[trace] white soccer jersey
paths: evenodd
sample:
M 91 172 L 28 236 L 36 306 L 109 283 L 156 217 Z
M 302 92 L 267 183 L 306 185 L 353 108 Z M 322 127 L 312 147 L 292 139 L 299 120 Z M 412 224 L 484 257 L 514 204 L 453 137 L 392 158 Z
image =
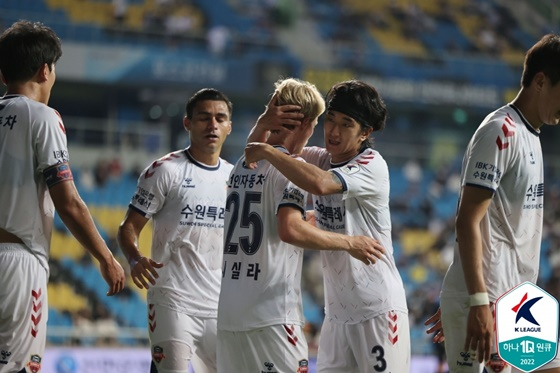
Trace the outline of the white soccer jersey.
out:
M 330 164 L 330 154 L 324 149 L 316 147 L 306 147 L 303 154 L 305 160 L 325 170 L 330 170 L 338 176 L 343 184 L 344 193 L 322 196 L 314 196 L 314 207 L 317 226 L 325 230 L 354 236 L 363 235 L 379 240 L 387 252 L 376 264 L 368 266 L 344 252 L 336 251 L 322 251 L 323 271 L 325 294 L 325 315 L 331 322 L 355 324 L 392 310 L 408 312 L 404 287 L 393 256 L 389 202 L 390 183 L 387 164 L 381 155 L 371 148 L 367 148 L 351 160 L 342 164 Z
M 300 210 L 304 217 L 307 193 L 290 182 L 269 163 L 261 160 L 254 171 L 243 166 L 245 157 L 241 157 L 231 174 L 228 185 L 224 239 L 224 256 L 222 286 L 220 296 L 218 316 L 218 329 L 229 331 L 244 331 L 267 326 L 282 324 L 303 325 L 303 318 L 301 294 L 301 277 L 303 249 L 286 243 L 280 240 L 277 228 L 277 211 L 284 206 L 292 206 Z M 287 154 L 287 149 L 277 147 Z
M 483 273 L 491 302 L 495 300 L 515 286 L 525 281 L 536 282 L 538 275 L 543 219 L 544 178 L 542 152 L 538 132 L 528 123 L 514 106 L 506 105 L 486 117 L 475 133 L 466 150 L 463 161 L 461 178 L 463 186 L 472 185 L 493 190 L 494 194 L 488 210 L 481 223 L 483 254 Z M 464 296 L 468 295 L 457 245 L 455 245 L 454 258 L 443 281 L 442 296 Z
M 48 261 L 55 209 L 43 176 L 43 171 L 50 166 L 69 161 L 65 131 L 61 117 L 55 110 L 43 104 L 20 95 L 6 95 L 0 99 L 0 227 L 19 237 L 37 258 L 48 273 Z
M 148 293 L 148 302 L 164 306 L 177 311 L 200 317 L 216 317 L 221 274 L 224 216 L 224 210 L 226 195 L 226 184 L 232 165 L 220 158 L 218 166 L 208 166 L 200 163 L 193 159 L 187 150 L 179 150 L 155 161 L 143 171 L 139 178 L 137 190 L 132 199 L 130 207 L 153 221 L 152 257 L 155 261 L 163 263 L 164 267 L 158 270 L 159 277 L 155 286 L 150 286 Z

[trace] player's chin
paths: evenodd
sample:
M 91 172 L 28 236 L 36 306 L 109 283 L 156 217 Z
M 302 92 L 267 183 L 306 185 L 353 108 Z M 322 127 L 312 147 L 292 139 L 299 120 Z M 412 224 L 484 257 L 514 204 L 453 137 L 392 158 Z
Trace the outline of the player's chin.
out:
M 325 148 L 328 152 L 332 154 L 337 152 L 338 146 L 338 145 L 330 143 L 331 142 L 326 142 L 325 147 Z

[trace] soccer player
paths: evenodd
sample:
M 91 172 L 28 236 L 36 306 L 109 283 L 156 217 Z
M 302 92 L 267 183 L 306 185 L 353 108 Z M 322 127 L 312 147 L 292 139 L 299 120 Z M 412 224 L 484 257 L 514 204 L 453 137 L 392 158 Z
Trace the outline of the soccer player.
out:
M 343 261 L 346 256 L 354 256 L 361 269 L 370 268 L 363 263 L 375 263 L 382 254 L 382 249 L 375 240 L 364 236 L 351 237 L 321 230 L 304 221 L 307 196 L 306 192 L 289 181 L 267 162 L 260 162 L 256 169 L 250 169 L 243 155 L 236 164 L 229 178 L 226 208 L 223 274 L 218 313 L 218 372 L 239 373 L 267 371 L 286 372 L 308 372 L 308 346 L 302 329 L 303 323 L 301 292 L 301 276 L 303 249 L 334 250 Z M 298 104 L 304 117 L 300 126 L 285 125 L 271 133 L 267 141 L 270 147 L 287 157 L 300 152 L 312 134 L 318 117 L 324 110 L 324 100 L 313 84 L 291 78 L 276 82 L 276 91 L 272 101 L 275 105 Z M 293 161 L 302 166 L 304 162 L 295 157 Z
M 365 266 L 343 252 L 322 252 L 326 315 L 320 334 L 317 368 L 318 373 L 363 372 L 408 372 L 410 368 L 410 337 L 406 299 L 403 284 L 393 256 L 389 202 L 389 176 L 387 164 L 380 154 L 372 148 L 370 134 L 385 127 L 387 112 L 385 105 L 375 88 L 361 81 L 352 80 L 339 83 L 331 88 L 326 99 L 327 111 L 324 124 L 325 149 L 316 147 L 305 148 L 301 155 L 308 163 L 299 162 L 267 144 L 250 142 L 246 149 L 247 162 L 265 159 L 297 186 L 313 194 L 316 224 L 326 233 L 335 232 L 350 235 L 364 235 L 379 240 L 385 250 L 385 254 L 375 265 Z M 264 120 L 253 128 L 249 140 L 261 140 L 269 128 Z
M 196 353 L 197 359 L 192 361 L 197 373 L 216 372 L 216 326 L 218 295 L 220 291 L 226 188 L 226 184 L 232 165 L 220 157 L 222 146 L 232 129 L 232 102 L 218 90 L 207 88 L 197 92 L 188 100 L 183 124 L 190 137 L 190 146 L 186 149 L 175 151 L 155 161 L 143 171 L 139 178 L 136 192 L 132 198 L 127 214 L 118 231 L 118 242 L 129 261 L 133 281 L 140 288 L 148 288 L 148 322 L 152 356 L 152 373 L 187 373 L 189 363 Z M 153 237 L 150 258 L 142 255 L 138 246 L 138 237 L 149 219 L 153 219 Z
M 84 248 L 90 252 L 99 262 L 101 272 L 109 287 L 107 295 L 112 295 L 123 289 L 125 279 L 123 269 L 113 256 L 98 232 L 87 207 L 81 199 L 75 187 L 70 167 L 64 126 L 60 115 L 53 109 L 47 106 L 55 79 L 55 65 L 62 53 L 60 41 L 51 29 L 41 24 L 22 20 L 13 24 L 0 35 L 0 70 L 2 81 L 7 87 L 7 92 L 0 100 L 0 266 L 0 372 L 24 372 L 40 370 L 46 342 L 46 324 L 48 316 L 47 287 L 49 272 L 48 262 L 55 209 L 64 223 Z
M 489 114 L 478 127 L 467 147 L 463 160 L 461 178 L 462 184 L 456 220 L 456 242 L 453 261 L 448 270 L 443 282 L 440 302 L 441 310 L 425 323 L 436 323 L 427 332 L 437 331 L 434 342 L 444 341 L 450 372 L 479 372 L 485 364 L 489 371 L 509 372 L 511 368 L 498 357 L 494 336 L 493 304 L 503 294 L 525 281 L 536 283 L 538 276 L 543 219 L 544 178 L 542 152 L 539 136 L 541 127 L 545 124 L 557 125 L 560 121 L 560 35 L 545 35 L 527 52 L 521 82 L 521 88 L 516 98 L 510 103 Z M 560 357 L 537 370 L 545 372 L 560 372 Z M 442 335 L 441 324 L 447 338 Z

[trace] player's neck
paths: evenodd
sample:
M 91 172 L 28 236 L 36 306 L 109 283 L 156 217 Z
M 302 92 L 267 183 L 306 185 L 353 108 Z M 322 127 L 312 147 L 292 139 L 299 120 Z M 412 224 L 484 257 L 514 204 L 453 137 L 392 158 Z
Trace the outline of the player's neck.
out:
M 187 150 L 191 157 L 198 162 L 208 166 L 214 166 L 218 165 L 219 161 L 219 151 L 213 152 L 205 152 L 191 146 Z
M 49 95 L 45 95 L 42 91 L 41 86 L 33 82 L 28 82 L 21 84 L 10 84 L 6 92 L 6 95 L 20 95 L 25 96 L 30 99 L 36 101 L 40 102 L 46 105 L 48 105 Z
M 538 107 L 537 96 L 531 94 L 526 88 L 522 88 L 515 99 L 510 103 L 513 105 L 519 110 L 525 119 L 534 128 L 538 130 L 543 124 L 539 119 L 538 111 Z

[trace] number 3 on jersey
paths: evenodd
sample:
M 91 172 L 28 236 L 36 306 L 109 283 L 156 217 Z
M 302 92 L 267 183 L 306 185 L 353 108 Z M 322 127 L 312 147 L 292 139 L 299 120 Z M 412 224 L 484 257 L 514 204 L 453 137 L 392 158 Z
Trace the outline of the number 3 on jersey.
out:
M 251 210 L 254 204 L 261 204 L 261 192 L 246 192 L 243 198 L 236 192 L 232 192 L 228 197 L 226 201 L 226 206 L 225 210 L 231 214 L 231 216 L 227 230 L 224 250 L 224 254 L 237 254 L 240 246 L 243 252 L 248 255 L 254 255 L 259 249 L 262 241 L 263 233 L 263 222 L 261 216 L 256 212 Z M 242 236 L 238 233 L 235 238 L 234 236 L 239 221 L 239 228 L 251 228 L 252 236 Z

